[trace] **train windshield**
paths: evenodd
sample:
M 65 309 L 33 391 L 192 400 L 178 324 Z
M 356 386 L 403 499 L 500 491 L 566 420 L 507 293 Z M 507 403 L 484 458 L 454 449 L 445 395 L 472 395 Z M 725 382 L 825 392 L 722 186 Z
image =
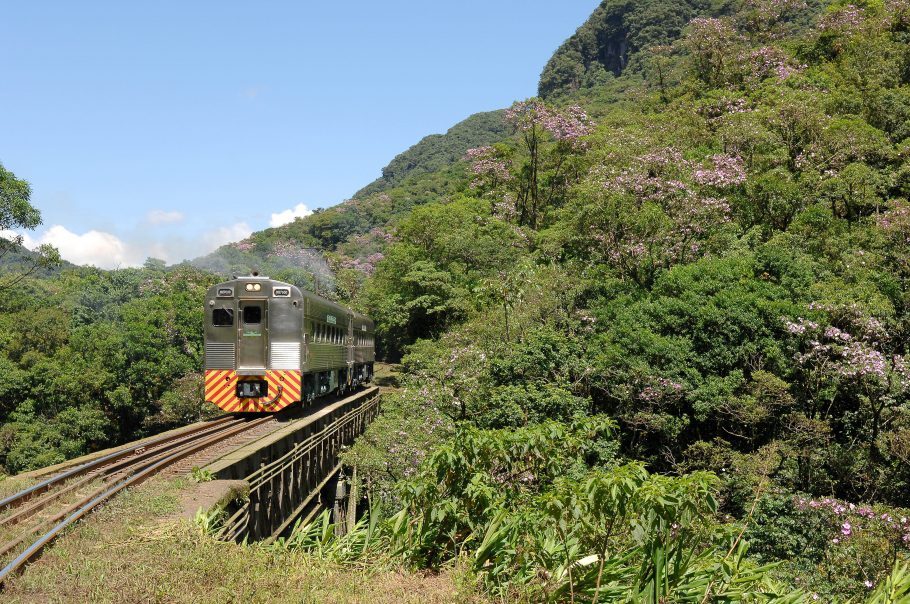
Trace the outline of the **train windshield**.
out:
M 234 313 L 233 309 L 227 308 L 213 309 L 213 326 L 232 326 L 233 324 Z
M 261 323 L 261 317 L 262 311 L 261 307 L 257 306 L 248 306 L 243 309 L 243 320 L 245 324 L 257 324 Z

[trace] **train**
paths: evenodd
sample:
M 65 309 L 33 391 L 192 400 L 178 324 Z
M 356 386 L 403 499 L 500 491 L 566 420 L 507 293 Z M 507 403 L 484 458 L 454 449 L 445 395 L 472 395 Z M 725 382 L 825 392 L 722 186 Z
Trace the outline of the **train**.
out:
M 349 392 L 372 381 L 375 358 L 375 324 L 370 318 L 298 287 L 254 273 L 217 284 L 207 290 L 205 299 L 204 360 L 204 392 L 206 401 L 229 413 L 273 413 L 298 403 L 307 404 L 319 397 Z

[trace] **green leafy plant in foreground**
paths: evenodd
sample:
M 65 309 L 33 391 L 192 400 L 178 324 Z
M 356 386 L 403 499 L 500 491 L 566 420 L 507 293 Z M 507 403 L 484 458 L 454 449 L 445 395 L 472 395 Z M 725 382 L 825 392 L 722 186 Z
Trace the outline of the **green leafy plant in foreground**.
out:
M 612 433 L 613 423 L 603 417 L 595 417 L 569 425 L 551 422 L 508 432 L 461 427 L 450 443 L 442 446 L 424 462 L 417 478 L 401 485 L 404 507 L 391 516 L 383 516 L 377 508 L 346 535 L 337 537 L 327 512 L 308 525 L 297 527 L 289 539 L 278 542 L 277 547 L 305 550 L 338 562 L 383 558 L 422 568 L 436 568 L 457 560 L 467 564 L 492 593 L 507 597 L 519 593 L 550 601 L 593 602 L 801 602 L 804 592 L 787 592 L 770 580 L 771 565 L 759 566 L 747 557 L 748 547 L 738 526 L 717 522 L 715 493 L 719 483 L 713 473 L 699 472 L 680 477 L 651 474 L 639 462 L 592 467 L 586 463 L 592 441 Z

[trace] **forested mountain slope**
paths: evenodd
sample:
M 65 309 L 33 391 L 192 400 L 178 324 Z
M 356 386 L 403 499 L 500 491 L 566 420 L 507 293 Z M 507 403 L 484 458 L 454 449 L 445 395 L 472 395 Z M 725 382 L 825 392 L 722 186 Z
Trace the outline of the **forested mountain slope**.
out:
M 382 171 L 382 176 L 356 193 L 352 199 L 281 227 L 267 229 L 253 234 L 246 241 L 225 245 L 207 256 L 191 261 L 194 266 L 222 274 L 245 273 L 255 268 L 274 276 L 311 289 L 315 288 L 317 278 L 324 293 L 349 298 L 361 279 L 357 274 L 370 271 L 387 236 L 389 227 L 415 207 L 436 200 L 459 187 L 464 181 L 462 170 L 454 169 L 468 149 L 495 143 L 508 137 L 511 131 L 503 116 L 503 110 L 476 114 L 457 124 L 444 134 L 430 135 L 394 158 Z M 329 252 L 330 267 L 316 250 Z M 336 282 L 335 273 L 339 273 L 340 282 Z M 345 269 L 360 269 L 352 273 Z
M 400 184 L 409 176 L 439 171 L 461 160 L 468 149 L 495 143 L 507 137 L 510 133 L 508 125 L 503 118 L 503 111 L 494 111 L 473 115 L 455 125 L 444 134 L 431 134 L 394 158 L 382 171 L 382 176 L 356 193 L 353 198 L 364 198 L 371 194 L 381 192 Z

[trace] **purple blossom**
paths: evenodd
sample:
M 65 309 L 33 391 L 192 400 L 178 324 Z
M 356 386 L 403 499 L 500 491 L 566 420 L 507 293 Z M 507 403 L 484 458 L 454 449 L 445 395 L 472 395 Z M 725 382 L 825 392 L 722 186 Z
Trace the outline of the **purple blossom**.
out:
M 712 163 L 711 168 L 699 168 L 694 172 L 693 177 L 696 182 L 704 186 L 712 186 L 718 188 L 725 188 L 740 185 L 746 181 L 745 165 L 740 158 L 724 154 L 716 154 L 710 158 Z
M 753 21 L 753 25 L 758 29 L 768 29 L 787 15 L 792 14 L 805 9 L 807 5 L 804 0 L 747 0 L 746 4 L 746 8 L 751 9 L 754 16 Z
M 834 521 L 832 529 L 836 526 L 836 534 L 831 540 L 833 544 L 839 544 L 848 538 L 856 536 L 862 530 L 873 530 L 880 534 L 884 534 L 892 543 L 910 546 L 910 526 L 905 522 L 895 522 L 894 516 L 887 512 L 877 514 L 868 506 L 858 506 L 852 503 L 846 503 L 830 497 L 808 500 L 798 496 L 794 501 L 796 508 L 802 510 L 809 509 L 830 512 Z M 905 521 L 905 516 L 900 519 Z
M 791 76 L 804 70 L 807 65 L 793 65 L 786 54 L 778 48 L 768 46 L 764 46 L 750 52 L 748 57 L 749 71 L 749 78 L 759 81 L 771 77 L 775 77 L 780 80 L 784 80 Z
M 673 397 L 677 397 L 682 393 L 683 385 L 676 381 L 661 377 L 653 378 L 653 383 L 645 386 L 639 393 L 639 398 L 643 401 L 651 403 L 656 402 Z
M 574 148 L 583 148 L 585 145 L 582 139 L 593 132 L 594 123 L 582 108 L 576 105 L 561 111 L 550 107 L 541 101 L 534 99 L 514 103 L 505 113 L 506 120 L 510 122 L 517 130 L 524 132 L 534 131 L 539 128 L 550 133 L 558 141 L 566 142 Z
M 374 274 L 376 265 L 384 259 L 384 254 L 379 252 L 368 255 L 366 258 L 360 258 L 348 259 L 342 263 L 342 267 L 348 269 L 352 269 L 360 271 L 369 276 Z
M 499 158 L 496 149 L 490 146 L 469 149 L 464 158 L 471 162 L 471 171 L 475 176 L 471 183 L 471 188 L 476 188 L 488 182 L 493 186 L 500 182 L 510 181 L 512 177 L 509 164 L 506 160 Z
M 783 316 L 782 321 L 787 332 L 796 335 L 806 334 L 807 330 L 813 331 L 818 329 L 819 327 L 818 323 L 800 317 L 794 322 Z
M 826 32 L 831 31 L 841 33 L 846 33 L 860 26 L 865 21 L 865 12 L 863 9 L 851 4 L 828 13 L 822 16 L 819 20 L 817 27 L 818 31 Z
M 833 326 L 828 326 L 825 330 L 824 334 L 827 338 L 835 340 L 839 340 L 844 342 L 848 342 L 852 340 L 852 336 L 850 334 L 843 331 Z
M 870 376 L 881 379 L 886 378 L 886 361 L 884 355 L 880 352 L 871 348 L 860 342 L 853 342 L 844 347 L 842 354 L 843 360 L 838 372 L 844 377 L 861 377 Z
M 698 113 L 708 120 L 716 120 L 726 116 L 750 112 L 747 99 L 740 97 L 734 98 L 724 97 L 719 100 L 710 102 L 699 107 Z

